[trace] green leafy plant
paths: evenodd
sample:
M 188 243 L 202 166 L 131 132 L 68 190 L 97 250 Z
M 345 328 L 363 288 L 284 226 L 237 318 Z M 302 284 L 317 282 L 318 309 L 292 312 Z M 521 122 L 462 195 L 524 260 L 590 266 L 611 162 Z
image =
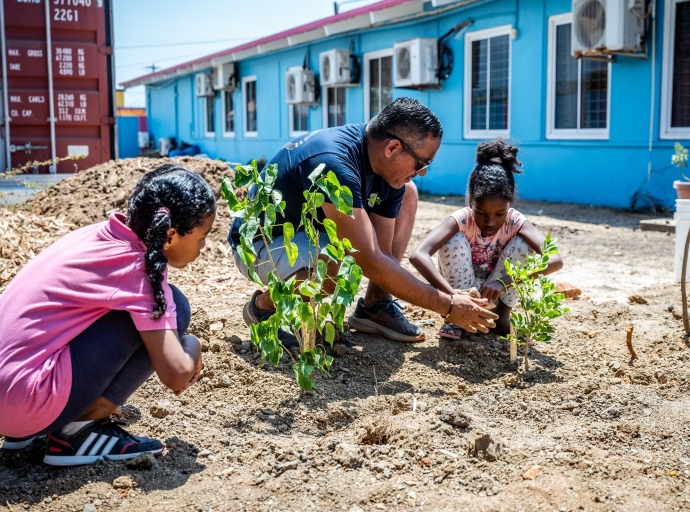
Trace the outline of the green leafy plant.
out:
M 279 336 L 280 329 L 292 330 L 299 342 L 300 355 L 297 360 L 287 351 L 294 361 L 293 368 L 299 386 L 307 391 L 314 389 L 313 371 L 317 370 L 322 373 L 329 369 L 333 359 L 326 354 L 324 345 L 317 345 L 317 332 L 328 344 L 333 345 L 336 325 L 342 331 L 346 307 L 353 302 L 363 275 L 351 254 L 354 250 L 348 238 L 338 239 L 336 223 L 327 217 L 319 221 L 318 210 L 327 198 L 342 213 L 352 216 L 352 192 L 347 186 L 341 186 L 333 171 L 324 172 L 325 166 L 320 164 L 309 176 L 311 187 L 303 193 L 305 201 L 302 207 L 300 223 L 296 227 L 290 222 L 277 223 L 279 215 L 284 216 L 286 203 L 280 191 L 274 188 L 278 172 L 277 165 L 269 165 L 260 173 L 254 160 L 251 165 L 237 166 L 234 180 L 224 176 L 221 187 L 222 196 L 227 202 L 230 213 L 244 217 L 240 229 L 240 244 L 237 249 L 240 258 L 249 269 L 249 277 L 258 284 L 263 285 L 252 267 L 257 255 L 254 245 L 259 240 L 266 249 L 273 240 L 273 228 L 282 227 L 284 249 L 292 266 L 298 258 L 298 249 L 293 239 L 297 231 L 303 229 L 314 248 L 308 255 L 308 277 L 298 282 L 294 276 L 286 280 L 280 278 L 269 250 L 268 255 L 273 268 L 268 276 L 270 296 L 276 307 L 276 312 L 258 324 L 250 326 L 252 343 L 260 348 L 263 359 L 277 366 L 284 352 Z M 248 187 L 250 192 L 241 202 L 233 191 L 233 183 L 236 188 Z M 328 274 L 329 263 L 338 269 L 333 277 Z M 325 287 L 333 287 L 332 293 L 326 293 Z M 322 240 L 324 232 L 328 240 Z
M 679 168 L 681 174 L 686 181 L 690 181 L 690 179 L 683 172 L 683 168 L 687 167 L 688 163 L 688 150 L 684 146 L 677 142 L 674 145 L 675 154 L 671 158 L 672 164 Z
M 537 273 L 546 270 L 550 255 L 558 254 L 558 250 L 550 234 L 547 234 L 540 254 L 532 254 L 527 256 L 524 265 L 519 260 L 514 264 L 507 258 L 504 265 L 519 299 L 518 306 L 510 312 L 511 333 L 502 338 L 511 342 L 511 359 L 515 358 L 512 348 L 518 345 L 524 345 L 524 360 L 525 370 L 528 370 L 528 354 L 530 342 L 535 341 L 547 342 L 551 340 L 554 330 L 549 321 L 564 314 L 570 310 L 562 305 L 565 295 L 556 292 L 554 283 L 545 276 Z

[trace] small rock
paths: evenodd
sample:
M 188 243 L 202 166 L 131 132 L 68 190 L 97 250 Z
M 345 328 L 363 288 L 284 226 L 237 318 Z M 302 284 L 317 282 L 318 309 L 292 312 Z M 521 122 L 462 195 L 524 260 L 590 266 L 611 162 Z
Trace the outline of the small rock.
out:
M 535 465 L 526 471 L 522 476 L 523 479 L 528 480 L 533 480 L 536 476 L 542 472 L 542 467 L 538 465 Z
M 203 458 L 207 457 L 212 454 L 212 451 L 208 449 L 204 449 L 198 453 L 198 457 Z
M 440 420 L 450 424 L 456 426 L 463 428 L 467 428 L 470 424 L 470 419 L 466 416 L 460 412 L 455 410 L 445 410 L 440 415 Z
M 408 491 L 406 494 L 410 499 L 415 500 L 417 499 L 417 495 L 415 491 Z
M 213 340 L 210 344 L 209 349 L 210 347 L 211 352 L 216 353 L 221 352 L 222 348 L 222 344 L 221 342 L 217 340 Z
M 615 372 L 619 370 L 621 366 L 621 363 L 618 361 L 613 361 L 609 363 L 609 365 L 610 369 Z
M 291 460 L 293 461 L 289 461 L 282 463 L 278 464 L 274 469 L 275 472 L 280 474 L 288 470 L 292 470 L 297 469 L 299 462 L 296 460 Z
M 573 285 L 566 282 L 561 282 L 556 284 L 556 288 L 555 289 L 556 293 L 563 293 L 567 299 L 574 299 L 578 297 L 582 294 L 582 290 L 578 288 Z
M 252 343 L 248 340 L 243 340 L 241 344 L 243 352 L 244 351 L 248 351 L 251 349 L 252 345 Z
M 628 297 L 629 302 L 633 304 L 639 304 L 644 305 L 649 304 L 648 300 L 644 297 L 640 295 L 632 295 Z
M 201 344 L 202 351 L 208 351 L 210 347 L 210 343 L 209 342 L 206 338 L 200 337 L 198 338 Z
M 500 459 L 502 446 L 502 440 L 487 433 L 479 436 L 475 439 L 474 455 L 478 458 L 491 462 L 495 461 Z
M 349 509 L 349 511 L 347 512 L 366 512 L 361 507 L 354 505 Z
M 88 503 L 90 504 L 85 505 L 83 509 L 83 512 L 96 512 L 96 506 L 92 503 Z
M 232 381 L 230 377 L 227 375 L 223 375 L 215 385 L 217 387 L 221 387 L 221 388 L 225 387 L 229 387 L 232 385 Z
M 335 448 L 333 456 L 333 459 L 344 467 L 355 468 L 361 466 L 363 457 L 360 448 L 356 445 L 345 443 L 339 443 Z
M 348 354 L 349 350 L 347 346 L 339 344 L 332 346 L 332 353 L 337 357 L 342 357 Z
M 519 382 L 519 378 L 517 374 L 509 374 L 504 377 L 503 382 L 503 383 L 506 388 L 516 387 L 517 386 Z
M 173 406 L 170 402 L 166 401 L 158 401 L 156 404 L 150 407 L 150 413 L 153 417 L 158 418 L 164 418 L 170 414 L 171 414 Z
M 153 454 L 149 453 L 144 453 L 136 457 L 127 461 L 126 466 L 131 469 L 150 469 L 157 464 L 157 462 Z
M 131 489 L 137 487 L 138 483 L 132 476 L 128 475 L 124 475 L 115 479 L 112 484 L 113 488 L 118 489 Z

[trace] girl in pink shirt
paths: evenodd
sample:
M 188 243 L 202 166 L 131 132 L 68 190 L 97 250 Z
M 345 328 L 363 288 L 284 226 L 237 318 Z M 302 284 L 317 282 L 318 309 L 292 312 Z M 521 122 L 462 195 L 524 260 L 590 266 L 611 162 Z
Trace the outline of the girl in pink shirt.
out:
M 469 177 L 466 196 L 468 206 L 456 211 L 425 238 L 410 258 L 411 262 L 428 282 L 440 290 L 450 294 L 476 287 L 483 298 L 497 302 L 496 312 L 499 316 L 494 332 L 503 335 L 509 332 L 509 314 L 511 309 L 517 305 L 518 298 L 505 271 L 504 263 L 507 257 L 513 262 L 522 261 L 531 250 L 539 252 L 546 237 L 519 212 L 511 207 L 515 197 L 515 186 L 514 175 L 522 172 L 519 168 L 522 164 L 517 158 L 518 148 L 500 139 L 479 143 L 476 156 L 477 165 Z M 445 324 L 439 333 L 442 338 L 461 339 L 462 329 L 452 324 Z M 561 256 L 553 255 L 549 260 L 547 269 L 542 274 L 549 274 L 562 268 Z M 432 255 L 438 252 L 438 268 L 433 264 Z
M 4 436 L 3 449 L 17 449 L 28 445 L 34 437 L 47 435 L 45 463 L 64 466 L 90 463 L 103 458 L 126 459 L 145 453 L 161 454 L 164 446 L 157 440 L 133 436 L 108 419 L 154 372 L 177 395 L 196 382 L 202 365 L 200 341 L 193 336 L 184 335 L 190 320 L 190 305 L 182 293 L 167 283 L 167 264 L 180 269 L 198 257 L 215 218 L 216 204 L 213 192 L 201 176 L 177 165 L 164 165 L 142 177 L 129 199 L 127 216 L 115 212 L 104 222 L 87 226 L 66 235 L 38 255 L 20 271 L 0 297 L 0 431 Z

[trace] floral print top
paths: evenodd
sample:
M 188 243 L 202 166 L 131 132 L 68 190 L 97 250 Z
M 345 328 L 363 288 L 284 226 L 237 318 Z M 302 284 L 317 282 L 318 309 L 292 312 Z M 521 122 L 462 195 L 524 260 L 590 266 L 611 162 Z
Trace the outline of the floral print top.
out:
M 491 237 L 483 237 L 475 222 L 473 209 L 465 207 L 450 214 L 457 221 L 459 232 L 464 234 L 470 244 L 474 269 L 477 275 L 484 274 L 488 275 L 494 268 L 501 253 L 510 240 L 517 235 L 526 219 L 521 213 L 513 208 L 509 209 L 503 226 Z

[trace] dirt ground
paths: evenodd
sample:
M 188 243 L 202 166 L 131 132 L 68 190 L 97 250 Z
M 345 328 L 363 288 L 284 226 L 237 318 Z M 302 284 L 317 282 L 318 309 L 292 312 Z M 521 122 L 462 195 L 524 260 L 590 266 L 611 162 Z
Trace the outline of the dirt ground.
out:
M 153 376 L 121 410 L 131 433 L 162 439 L 167 449 L 161 457 L 132 464 L 109 461 L 78 468 L 60 469 L 42 465 L 44 442 L 39 440 L 23 451 L 0 453 L 0 509 L 61 511 L 150 510 L 220 511 L 382 511 L 533 511 L 690 510 L 689 398 L 690 358 L 680 318 L 680 290 L 673 281 L 673 235 L 636 229 L 642 216 L 599 208 L 523 201 L 518 206 L 535 225 L 557 237 L 566 267 L 553 278 L 582 288 L 584 300 L 568 301 L 572 311 L 555 321 L 556 335 L 552 343 L 531 347 L 529 372 L 510 367 L 508 345 L 493 335 L 477 335 L 455 342 L 436 338 L 441 318 L 412 306 L 407 313 L 424 328 L 427 340 L 408 346 L 371 335 L 350 332 L 333 351 L 336 357 L 330 374 L 317 377 L 318 390 L 311 395 L 299 392 L 287 354 L 278 369 L 260 363 L 241 318 L 241 307 L 255 289 L 236 272 L 225 241 L 230 218 L 222 210 L 203 256 L 183 271 L 171 271 L 169 279 L 186 293 L 195 312 L 191 332 L 205 339 L 205 368 L 202 381 L 178 399 Z M 36 251 L 82 219 L 103 220 L 106 211 L 103 166 L 80 188 L 66 180 L 44 194 L 61 200 L 36 199 L 19 212 L 0 215 L 0 240 L 12 230 L 15 247 L 24 247 L 33 236 L 41 240 Z M 419 210 L 411 247 L 463 202 L 461 197 L 424 197 Z M 629 324 L 634 324 L 633 344 L 640 358 L 631 362 L 624 337 Z M 85 188 L 98 206 L 81 209 Z M 0 255 L 3 273 L 16 251 Z

